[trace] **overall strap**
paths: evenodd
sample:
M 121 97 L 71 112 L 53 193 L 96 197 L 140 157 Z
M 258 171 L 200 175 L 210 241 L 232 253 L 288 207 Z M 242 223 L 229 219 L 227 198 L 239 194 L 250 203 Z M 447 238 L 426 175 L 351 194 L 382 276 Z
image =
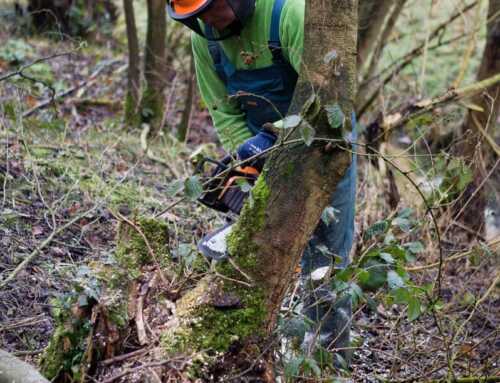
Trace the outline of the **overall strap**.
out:
M 205 34 L 208 39 L 208 49 L 211 57 L 213 61 L 216 73 L 226 86 L 228 82 L 228 77 L 232 75 L 236 71 L 233 65 L 226 56 L 223 50 L 217 41 L 213 40 L 214 36 L 212 27 L 205 25 Z
M 270 31 L 270 38 L 268 42 L 268 46 L 272 54 L 274 63 L 282 63 L 286 61 L 283 56 L 281 47 L 280 36 L 280 25 L 281 13 L 286 0 L 275 0 L 272 12 L 272 15 Z

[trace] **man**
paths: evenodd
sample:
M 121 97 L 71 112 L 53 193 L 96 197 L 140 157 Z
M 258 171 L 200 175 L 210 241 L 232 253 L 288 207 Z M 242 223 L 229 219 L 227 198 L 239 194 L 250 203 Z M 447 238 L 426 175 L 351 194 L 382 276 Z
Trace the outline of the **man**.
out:
M 218 135 L 225 149 L 230 153 L 235 151 L 242 161 L 259 153 L 275 144 L 276 136 L 262 128 L 264 124 L 282 119 L 288 111 L 298 76 L 303 48 L 304 18 L 305 0 L 171 0 L 168 4 L 169 15 L 174 19 L 183 23 L 196 32 L 192 37 L 192 42 L 198 83 L 202 97 L 208 107 Z M 351 309 L 349 296 L 338 298 L 322 280 L 328 267 L 338 267 L 335 256 L 341 257 L 340 267 L 345 267 L 349 262 L 349 253 L 352 245 L 354 226 L 355 160 L 347 172 L 334 194 L 332 205 L 335 210 L 335 221 L 320 223 L 303 255 L 302 270 L 306 288 L 306 315 L 316 323 L 316 327 L 306 334 L 303 345 L 308 351 L 316 340 L 330 349 L 342 349 L 348 347 Z M 348 353 L 345 349 L 337 353 L 348 359 Z

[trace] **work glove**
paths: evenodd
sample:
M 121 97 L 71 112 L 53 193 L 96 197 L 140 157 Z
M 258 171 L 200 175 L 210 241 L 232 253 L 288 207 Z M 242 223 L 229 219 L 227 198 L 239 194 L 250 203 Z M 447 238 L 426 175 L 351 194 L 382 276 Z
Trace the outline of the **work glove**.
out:
M 242 144 L 238 147 L 237 151 L 237 155 L 239 160 L 245 160 L 258 154 L 273 146 L 276 140 L 276 136 L 272 133 L 267 131 L 260 131 L 258 134 L 248 139 Z

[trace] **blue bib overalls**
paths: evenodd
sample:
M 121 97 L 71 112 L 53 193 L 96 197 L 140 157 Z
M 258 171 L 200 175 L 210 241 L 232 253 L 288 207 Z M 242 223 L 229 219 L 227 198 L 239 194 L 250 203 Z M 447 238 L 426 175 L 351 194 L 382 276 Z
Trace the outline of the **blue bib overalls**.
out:
M 333 194 L 331 206 L 335 209 L 335 220 L 329 224 L 320 222 L 303 254 L 302 265 L 302 275 L 305 282 L 305 314 L 320 326 L 319 339 L 325 346 L 348 347 L 351 311 L 350 300 L 345 298 L 339 299 L 325 286 L 315 286 L 314 291 L 308 288 L 314 284 L 306 282 L 313 271 L 334 264 L 334 254 L 343 259 L 341 267 L 345 267 L 349 262 L 349 253 L 353 242 L 356 167 L 356 160 L 354 156 L 351 166 Z M 208 41 L 209 50 L 217 73 L 225 85 L 229 96 L 236 98 L 242 111 L 245 113 L 248 127 L 255 136 L 265 123 L 280 120 L 286 115 L 291 102 L 298 75 L 288 61 L 283 57 L 279 35 L 281 11 L 286 0 L 275 0 L 272 16 L 268 45 L 273 57 L 272 65 L 260 69 L 239 70 L 231 63 L 217 41 Z M 205 32 L 209 39 L 215 35 L 210 27 L 206 27 Z M 317 331 L 313 328 L 312 333 Z

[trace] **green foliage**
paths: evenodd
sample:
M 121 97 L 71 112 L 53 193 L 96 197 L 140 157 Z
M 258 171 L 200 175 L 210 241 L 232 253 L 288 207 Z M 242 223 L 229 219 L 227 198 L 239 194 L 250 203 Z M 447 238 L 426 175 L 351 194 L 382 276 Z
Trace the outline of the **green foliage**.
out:
M 315 130 L 312 125 L 305 120 L 303 120 L 300 124 L 299 128 L 301 136 L 306 146 L 310 146 L 312 143 L 314 139 L 316 133 Z
M 184 183 L 184 188 L 186 196 L 192 201 L 195 201 L 202 195 L 203 191 L 203 187 L 198 176 L 191 176 L 186 179 Z
M 283 128 L 285 129 L 294 128 L 298 126 L 301 122 L 302 120 L 300 116 L 298 115 L 289 115 L 291 116 L 287 116 L 282 120 L 283 122 Z
M 425 250 L 422 243 L 418 241 L 406 242 L 398 237 L 398 233 L 404 237 L 415 233 L 420 223 L 412 218 L 412 209 L 403 209 L 395 216 L 377 222 L 366 230 L 363 237 L 369 244 L 366 250 L 358 260 L 347 268 L 336 273 L 332 282 L 334 289 L 340 294 L 348 294 L 355 306 L 361 301 L 365 301 L 371 306 L 376 306 L 365 293 L 379 291 L 387 288 L 386 300 L 390 302 L 405 305 L 408 319 L 414 321 L 423 311 L 421 302 L 428 287 L 424 288 L 414 285 L 405 269 L 406 264 L 415 260 L 415 256 Z
M 73 280 L 73 290 L 52 300 L 52 313 L 55 323 L 55 328 L 50 341 L 42 356 L 40 365 L 42 374 L 51 381 L 64 373 L 69 375 L 76 380 L 80 379 L 80 364 L 87 348 L 87 339 L 92 325 L 87 314 L 98 300 L 101 293 L 101 283 L 97 280 L 88 267 L 82 266 L 77 272 Z
M 326 105 L 325 108 L 330 126 L 334 129 L 336 129 L 343 128 L 345 123 L 345 116 L 339 104 L 335 103 L 337 104 L 330 105 Z
M 45 63 L 40 63 L 33 65 L 26 69 L 23 73 L 37 80 L 42 81 L 50 85 L 54 82 L 54 76 L 52 68 L 49 64 Z
M 0 60 L 1 60 L 14 65 L 22 63 L 34 55 L 34 51 L 33 47 L 21 39 L 10 38 L 0 46 Z
M 461 193 L 473 179 L 473 175 L 471 169 L 467 166 L 462 158 L 458 157 L 452 157 L 447 154 L 440 154 L 434 161 L 434 166 L 431 170 L 428 176 L 431 179 L 439 180 L 437 187 L 433 188 L 430 194 L 430 201 L 434 204 L 445 204 L 450 202 L 454 199 L 458 197 Z
M 292 382 L 296 381 L 298 377 L 311 378 L 319 378 L 321 375 L 321 371 L 320 367 L 317 362 L 316 359 L 302 355 L 298 355 L 285 362 L 284 367 L 285 378 L 287 379 L 287 382 Z

